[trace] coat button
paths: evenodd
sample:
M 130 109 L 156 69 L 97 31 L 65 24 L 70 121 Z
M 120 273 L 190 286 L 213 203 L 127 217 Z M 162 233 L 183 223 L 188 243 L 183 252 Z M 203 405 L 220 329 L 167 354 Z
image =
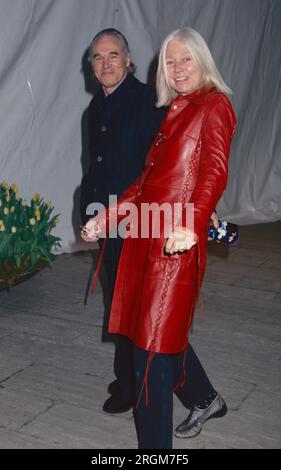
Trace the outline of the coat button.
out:
M 102 161 L 102 156 L 99 155 L 97 158 L 97 161 L 100 162 Z
M 176 106 L 175 104 L 173 107 L 174 110 L 177 110 L 178 108 L 177 104 Z
M 104 132 L 108 131 L 107 130 L 107 126 L 103 125 L 101 127 L 101 131 Z

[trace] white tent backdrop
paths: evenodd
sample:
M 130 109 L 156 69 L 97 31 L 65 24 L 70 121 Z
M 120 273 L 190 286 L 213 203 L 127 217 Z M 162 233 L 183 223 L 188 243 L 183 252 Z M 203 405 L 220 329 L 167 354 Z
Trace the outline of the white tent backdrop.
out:
M 78 211 L 79 186 L 87 155 L 86 109 L 91 97 L 91 85 L 86 50 L 92 38 L 100 29 L 113 26 L 121 30 L 128 39 L 137 68 L 137 77 L 144 81 L 152 76 L 152 62 L 163 39 L 170 31 L 183 26 L 192 26 L 204 36 L 226 81 L 234 92 L 232 99 L 238 118 L 238 127 L 231 154 L 229 185 L 219 205 L 219 215 L 241 224 L 281 220 L 281 175 L 280 88 L 281 40 L 281 0 L 47 0 L 0 0 L 0 181 L 15 182 L 20 188 L 20 193 L 28 199 L 36 192 L 53 201 L 56 213 L 62 214 L 55 234 L 62 237 L 62 251 L 73 251 L 83 248 L 78 236 L 80 222 Z

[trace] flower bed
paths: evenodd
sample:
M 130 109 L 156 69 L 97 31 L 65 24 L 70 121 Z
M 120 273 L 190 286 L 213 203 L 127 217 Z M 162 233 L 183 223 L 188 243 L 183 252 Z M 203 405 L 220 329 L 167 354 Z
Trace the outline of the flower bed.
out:
M 39 194 L 34 195 L 29 204 L 18 195 L 18 188 L 14 183 L 10 186 L 5 182 L 0 183 L 0 288 L 6 288 L 18 283 L 34 274 L 54 260 L 55 256 L 51 251 L 53 247 L 59 244 L 59 238 L 51 235 L 51 230 L 54 228 L 58 221 L 57 215 L 51 216 L 53 209 L 51 201 L 45 202 Z

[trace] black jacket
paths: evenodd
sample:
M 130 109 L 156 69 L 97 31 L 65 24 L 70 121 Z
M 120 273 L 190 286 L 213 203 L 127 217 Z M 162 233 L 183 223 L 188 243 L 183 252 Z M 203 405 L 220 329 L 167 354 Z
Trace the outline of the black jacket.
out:
M 155 109 L 155 94 L 149 86 L 139 82 L 133 75 L 128 75 L 118 88 L 111 95 L 105 96 L 102 87 L 91 101 L 88 110 L 90 155 L 91 163 L 88 173 L 83 179 L 81 187 L 81 200 L 80 209 L 83 223 L 87 221 L 86 210 L 88 205 L 92 202 L 100 202 L 107 207 L 109 194 L 120 195 L 138 178 L 144 165 L 145 157 L 150 145 L 160 126 L 165 114 L 165 109 Z

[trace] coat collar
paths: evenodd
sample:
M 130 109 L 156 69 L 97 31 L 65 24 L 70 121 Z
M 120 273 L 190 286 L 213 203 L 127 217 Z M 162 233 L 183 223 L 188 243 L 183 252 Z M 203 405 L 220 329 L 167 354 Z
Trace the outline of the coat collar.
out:
M 101 86 L 96 96 L 97 100 L 99 103 L 108 102 L 108 103 L 114 101 L 120 97 L 130 89 L 135 87 L 138 80 L 131 74 L 128 74 L 121 84 L 116 88 L 113 92 L 106 96 Z
M 175 99 L 172 102 L 172 104 L 180 105 L 183 104 L 183 105 L 187 103 L 188 102 L 200 103 L 204 99 L 206 95 L 218 91 L 213 87 L 209 87 L 205 86 L 205 87 L 200 88 L 191 93 L 187 95 L 177 95 Z

